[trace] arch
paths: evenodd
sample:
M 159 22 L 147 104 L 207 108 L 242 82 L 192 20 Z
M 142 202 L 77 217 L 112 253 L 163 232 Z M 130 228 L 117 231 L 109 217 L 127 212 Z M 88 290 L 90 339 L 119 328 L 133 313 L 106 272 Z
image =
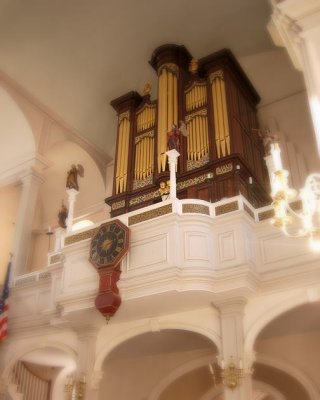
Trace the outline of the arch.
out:
M 103 363 L 112 350 L 128 340 L 145 333 L 149 333 L 153 331 L 149 323 L 134 328 L 127 331 L 120 335 L 115 335 L 115 337 L 108 342 L 105 347 L 100 350 L 95 363 L 93 374 L 97 375 L 102 377 L 102 369 Z M 175 330 L 188 331 L 192 332 L 197 333 L 209 339 L 217 348 L 219 353 L 221 349 L 221 340 L 217 333 L 211 330 L 200 327 L 187 323 L 159 322 L 158 330 Z
M 2 374 L 2 378 L 6 381 L 9 381 L 10 374 L 13 367 L 16 362 L 21 359 L 28 354 L 34 351 L 43 349 L 44 348 L 51 348 L 63 351 L 68 354 L 76 361 L 77 357 L 77 353 L 75 349 L 66 344 L 52 341 L 45 341 L 38 343 L 40 342 L 32 343 L 28 344 L 27 349 L 25 345 L 20 349 L 18 345 L 16 351 L 12 351 L 12 348 L 10 348 L 10 360 L 6 364 L 6 366 Z
M 260 332 L 273 320 L 286 312 L 299 306 L 310 302 L 310 300 L 305 292 L 301 295 L 292 297 L 284 302 L 283 300 L 275 305 L 270 309 L 261 314 L 260 317 L 255 320 L 255 322 L 247 334 L 245 338 L 244 350 L 246 354 L 251 354 L 254 350 L 254 345 L 257 338 Z
M 256 380 L 255 381 L 254 379 L 253 384 L 254 389 L 259 389 L 266 393 L 267 394 L 271 395 L 274 399 L 275 400 L 286 400 L 285 396 L 275 388 L 267 383 Z
M 200 358 L 196 359 L 184 364 L 173 371 L 164 378 L 153 390 L 148 400 L 158 400 L 164 390 L 172 383 L 187 373 L 213 362 L 214 360 L 212 356 L 205 356 Z
M 318 400 L 320 396 L 320 392 L 318 391 L 317 387 L 313 381 L 305 375 L 302 371 L 295 367 L 293 365 L 282 360 L 276 359 L 267 355 L 263 354 L 258 354 L 256 360 L 259 363 L 280 370 L 284 372 L 292 377 L 302 385 L 308 394 L 311 400 Z
M 16 166 L 16 164 L 22 160 L 35 154 L 36 148 L 34 136 L 32 129 L 27 119 L 19 105 L 3 86 L 0 86 L 0 108 L 1 112 L 0 125 L 1 140 L 0 157 L 0 171 Z M 20 146 L 16 146 L 18 142 Z

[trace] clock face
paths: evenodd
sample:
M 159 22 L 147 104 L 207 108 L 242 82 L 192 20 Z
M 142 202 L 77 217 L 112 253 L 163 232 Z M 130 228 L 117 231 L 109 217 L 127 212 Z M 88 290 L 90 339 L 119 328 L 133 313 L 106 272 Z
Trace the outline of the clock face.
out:
M 113 265 L 119 262 L 126 252 L 127 252 L 128 244 L 129 229 L 119 221 L 117 220 L 101 225 L 98 231 L 92 240 L 90 251 L 90 261 L 98 268 Z

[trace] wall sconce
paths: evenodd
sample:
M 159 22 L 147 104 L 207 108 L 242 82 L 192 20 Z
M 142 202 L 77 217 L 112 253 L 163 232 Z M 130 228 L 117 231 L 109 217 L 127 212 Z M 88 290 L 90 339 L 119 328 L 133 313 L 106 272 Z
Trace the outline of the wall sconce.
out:
M 239 385 L 244 377 L 244 373 L 241 359 L 239 362 L 239 367 L 237 367 L 232 357 L 230 357 L 230 361 L 226 367 L 224 366 L 224 362 L 222 359 L 220 367 L 217 363 L 213 364 L 209 364 L 209 369 L 212 376 L 213 382 L 215 386 L 221 383 L 225 386 L 233 390 Z
M 74 376 L 68 376 L 65 385 L 64 389 L 65 395 L 65 399 L 68 400 L 80 399 L 84 399 L 86 390 L 86 378 L 85 374 L 81 374 L 79 378 L 75 380 Z

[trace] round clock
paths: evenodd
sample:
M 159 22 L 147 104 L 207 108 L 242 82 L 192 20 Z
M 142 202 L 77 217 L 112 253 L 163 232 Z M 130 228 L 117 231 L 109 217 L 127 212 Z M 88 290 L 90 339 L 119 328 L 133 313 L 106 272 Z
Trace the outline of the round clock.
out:
M 99 227 L 98 231 L 92 239 L 90 250 L 90 256 L 89 258 L 92 264 L 99 268 L 115 265 L 119 263 L 128 250 L 129 234 L 129 229 L 117 219 L 103 224 Z

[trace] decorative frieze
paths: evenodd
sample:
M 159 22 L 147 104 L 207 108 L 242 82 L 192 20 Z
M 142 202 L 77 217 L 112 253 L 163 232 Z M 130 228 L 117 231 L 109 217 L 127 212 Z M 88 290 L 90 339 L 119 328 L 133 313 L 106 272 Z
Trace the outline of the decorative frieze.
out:
M 116 202 L 112 203 L 111 209 L 114 210 L 115 210 L 125 207 L 125 200 L 123 200 Z
M 129 226 L 155 218 L 161 216 L 168 214 L 172 212 L 172 204 L 170 204 L 151 210 L 129 217 L 128 222 Z
M 66 245 L 69 245 L 80 241 L 92 238 L 95 235 L 99 228 L 97 227 L 74 235 L 66 237 L 64 241 L 65 246 Z
M 223 165 L 216 168 L 216 175 L 222 175 L 232 171 L 233 169 L 233 165 L 232 163 L 228 163 L 228 164 Z
M 239 208 L 238 201 L 235 201 L 228 203 L 215 207 L 215 212 L 216 216 L 239 210 Z
M 195 213 L 207 215 L 210 215 L 210 211 L 208 206 L 203 205 L 199 204 L 184 204 L 183 203 L 182 208 L 183 213 Z

